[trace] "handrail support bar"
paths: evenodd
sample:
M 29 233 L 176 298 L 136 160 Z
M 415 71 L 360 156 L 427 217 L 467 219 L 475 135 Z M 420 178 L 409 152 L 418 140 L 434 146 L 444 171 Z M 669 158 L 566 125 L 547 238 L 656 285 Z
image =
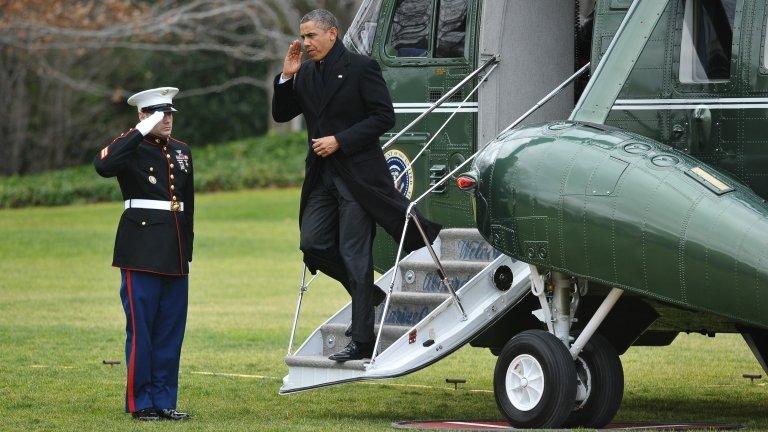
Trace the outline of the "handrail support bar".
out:
M 308 285 L 305 283 L 306 279 L 307 268 L 306 264 L 304 264 L 302 273 L 298 299 L 292 326 L 291 334 L 290 336 L 287 355 L 292 355 L 292 349 L 293 343 L 295 339 L 295 335 L 299 316 L 304 295 L 308 288 Z
M 457 306 L 462 316 L 462 321 L 467 321 L 467 315 L 461 302 L 456 292 L 448 281 L 447 275 L 428 238 L 417 216 L 412 215 L 412 219 L 420 234 L 432 258 L 438 268 L 437 270 L 442 283 L 451 294 L 455 303 Z

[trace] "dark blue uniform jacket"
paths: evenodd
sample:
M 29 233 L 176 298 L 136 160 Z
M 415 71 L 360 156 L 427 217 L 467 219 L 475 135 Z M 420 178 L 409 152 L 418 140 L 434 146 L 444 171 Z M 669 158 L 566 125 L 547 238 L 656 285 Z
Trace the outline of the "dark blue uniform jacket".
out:
M 143 137 L 139 131 L 132 129 L 118 137 L 95 157 L 94 164 L 97 172 L 104 177 L 117 177 L 124 200 L 140 199 L 183 202 L 185 210 L 176 212 L 166 210 L 131 208 L 124 210 L 118 226 L 115 243 L 113 265 L 120 268 L 169 275 L 186 275 L 189 270 L 188 262 L 192 260 L 194 201 L 193 172 L 191 150 L 185 143 L 172 138 L 166 139 L 150 135 Z

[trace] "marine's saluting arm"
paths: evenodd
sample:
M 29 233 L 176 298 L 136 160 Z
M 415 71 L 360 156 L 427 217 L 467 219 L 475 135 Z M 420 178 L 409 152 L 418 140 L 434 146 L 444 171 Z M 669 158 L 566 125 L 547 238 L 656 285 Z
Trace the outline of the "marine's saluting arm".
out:
M 164 112 L 158 111 L 138 123 L 134 129 L 122 135 L 100 151 L 94 159 L 94 166 L 99 175 L 106 177 L 112 177 L 118 174 L 132 156 L 145 135 L 149 133 L 164 117 Z

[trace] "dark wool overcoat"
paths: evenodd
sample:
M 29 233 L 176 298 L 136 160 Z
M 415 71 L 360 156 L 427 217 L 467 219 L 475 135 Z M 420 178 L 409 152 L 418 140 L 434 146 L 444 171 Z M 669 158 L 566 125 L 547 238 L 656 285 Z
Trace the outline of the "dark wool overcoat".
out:
M 395 187 L 378 138 L 394 126 L 395 118 L 392 102 L 378 63 L 371 58 L 349 52 L 338 41 L 332 50 L 343 50 L 325 74 L 325 82 L 320 90 L 316 84 L 318 70 L 313 61 L 305 61 L 292 79 L 280 84 L 280 73 L 275 77 L 272 113 L 275 122 L 286 122 L 301 114 L 305 117 L 308 133 L 308 148 L 301 197 L 299 222 L 302 216 L 307 199 L 319 179 L 319 157 L 312 150 L 312 139 L 334 135 L 341 148 L 323 161 L 332 165 L 359 204 L 368 212 L 381 227 L 399 243 L 404 225 L 406 210 L 410 203 Z M 411 222 L 407 231 L 404 249 L 406 253 L 424 246 L 424 240 Z M 437 236 L 442 226 L 426 219 L 416 212 L 431 243 Z M 304 253 L 304 261 L 312 272 L 323 269 L 322 257 L 314 257 Z

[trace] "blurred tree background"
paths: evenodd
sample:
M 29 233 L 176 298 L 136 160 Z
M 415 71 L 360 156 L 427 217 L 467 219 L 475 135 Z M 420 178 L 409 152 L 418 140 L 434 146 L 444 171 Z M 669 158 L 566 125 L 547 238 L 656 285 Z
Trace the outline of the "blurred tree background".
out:
M 270 121 L 271 78 L 280 70 L 285 52 L 290 42 L 297 37 L 299 17 L 314 8 L 326 8 L 337 14 L 344 32 L 362 0 L 193 0 L 189 1 L 87 0 L 0 0 L 0 175 L 27 174 L 76 165 L 90 161 L 95 153 L 119 133 L 133 126 L 137 122 L 136 111 L 124 103 L 135 92 L 159 86 L 175 86 L 182 90 L 174 101 L 180 111 L 175 119 L 174 136 L 197 146 L 213 144 L 259 135 L 278 127 Z

